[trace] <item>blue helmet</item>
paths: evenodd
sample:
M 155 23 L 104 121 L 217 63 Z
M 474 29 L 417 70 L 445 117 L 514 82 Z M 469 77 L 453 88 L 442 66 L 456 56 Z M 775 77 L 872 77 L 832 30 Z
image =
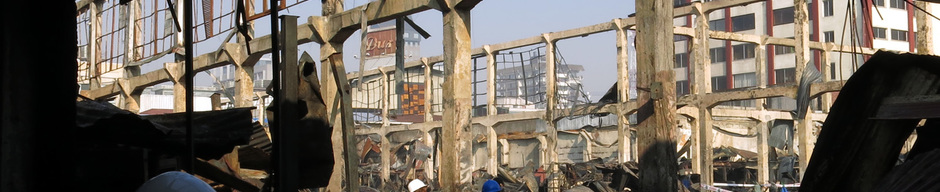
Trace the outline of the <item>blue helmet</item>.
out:
M 500 187 L 499 183 L 493 180 L 488 180 L 483 184 L 482 191 L 483 192 L 497 192 L 502 191 L 501 187 Z

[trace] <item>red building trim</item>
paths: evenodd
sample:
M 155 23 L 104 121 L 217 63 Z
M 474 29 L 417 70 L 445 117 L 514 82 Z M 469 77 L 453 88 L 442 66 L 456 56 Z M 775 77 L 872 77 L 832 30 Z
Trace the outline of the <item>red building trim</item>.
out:
M 726 71 L 725 69 L 726 79 L 726 89 L 733 89 L 734 85 L 733 80 L 732 67 L 733 61 L 732 63 L 733 58 L 732 51 L 733 53 L 731 42 L 730 40 L 726 40 L 725 43 Z M 733 27 L 732 26 L 733 24 L 732 19 L 731 12 L 730 8 L 725 8 L 724 12 L 725 14 L 725 32 L 732 32 Z
M 909 52 L 914 52 L 916 47 L 915 37 L 914 28 L 915 30 L 914 23 L 914 9 L 912 5 L 911 4 L 907 4 L 907 11 L 908 33 L 908 37 L 907 39 L 909 43 Z

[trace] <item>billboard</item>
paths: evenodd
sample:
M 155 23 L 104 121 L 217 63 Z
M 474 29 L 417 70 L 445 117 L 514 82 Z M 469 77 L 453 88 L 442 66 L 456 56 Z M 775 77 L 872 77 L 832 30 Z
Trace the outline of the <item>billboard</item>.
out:
M 393 28 L 386 30 L 378 31 L 366 33 L 366 57 L 364 58 L 380 57 L 394 54 L 396 50 L 396 30 Z

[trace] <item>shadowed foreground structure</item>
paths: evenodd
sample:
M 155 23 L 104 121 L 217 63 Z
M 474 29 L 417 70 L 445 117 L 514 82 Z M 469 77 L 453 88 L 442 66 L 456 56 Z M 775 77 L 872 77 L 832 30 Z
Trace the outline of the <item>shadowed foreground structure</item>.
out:
M 907 156 L 915 159 L 895 168 L 902 147 L 921 119 L 927 119 L 924 129 L 936 129 L 937 118 L 936 99 L 940 91 L 940 58 L 933 56 L 894 53 L 881 51 L 872 56 L 846 83 L 841 92 L 842 96 L 837 99 L 831 108 L 817 141 L 815 150 L 799 190 L 805 192 L 846 191 L 919 191 L 920 187 L 935 186 L 940 179 L 935 176 L 936 172 L 911 170 L 913 166 L 937 171 L 937 166 L 924 166 L 924 162 L 936 162 L 938 157 L 935 151 L 922 155 L 918 154 L 940 147 L 930 140 L 936 140 L 936 131 L 928 131 L 920 132 L 915 147 Z M 879 186 L 878 190 L 872 190 Z

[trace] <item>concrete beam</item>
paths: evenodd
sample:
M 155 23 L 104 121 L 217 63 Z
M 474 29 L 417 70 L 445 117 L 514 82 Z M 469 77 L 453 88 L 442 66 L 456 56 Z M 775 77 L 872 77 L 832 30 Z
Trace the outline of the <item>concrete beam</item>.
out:
M 387 0 L 383 1 L 376 1 L 328 16 L 328 29 L 324 29 L 320 31 L 328 30 L 326 41 L 343 42 L 357 30 L 359 30 L 363 15 L 367 15 L 368 24 L 376 24 L 427 10 L 433 9 L 441 6 L 437 1 L 431 0 Z

